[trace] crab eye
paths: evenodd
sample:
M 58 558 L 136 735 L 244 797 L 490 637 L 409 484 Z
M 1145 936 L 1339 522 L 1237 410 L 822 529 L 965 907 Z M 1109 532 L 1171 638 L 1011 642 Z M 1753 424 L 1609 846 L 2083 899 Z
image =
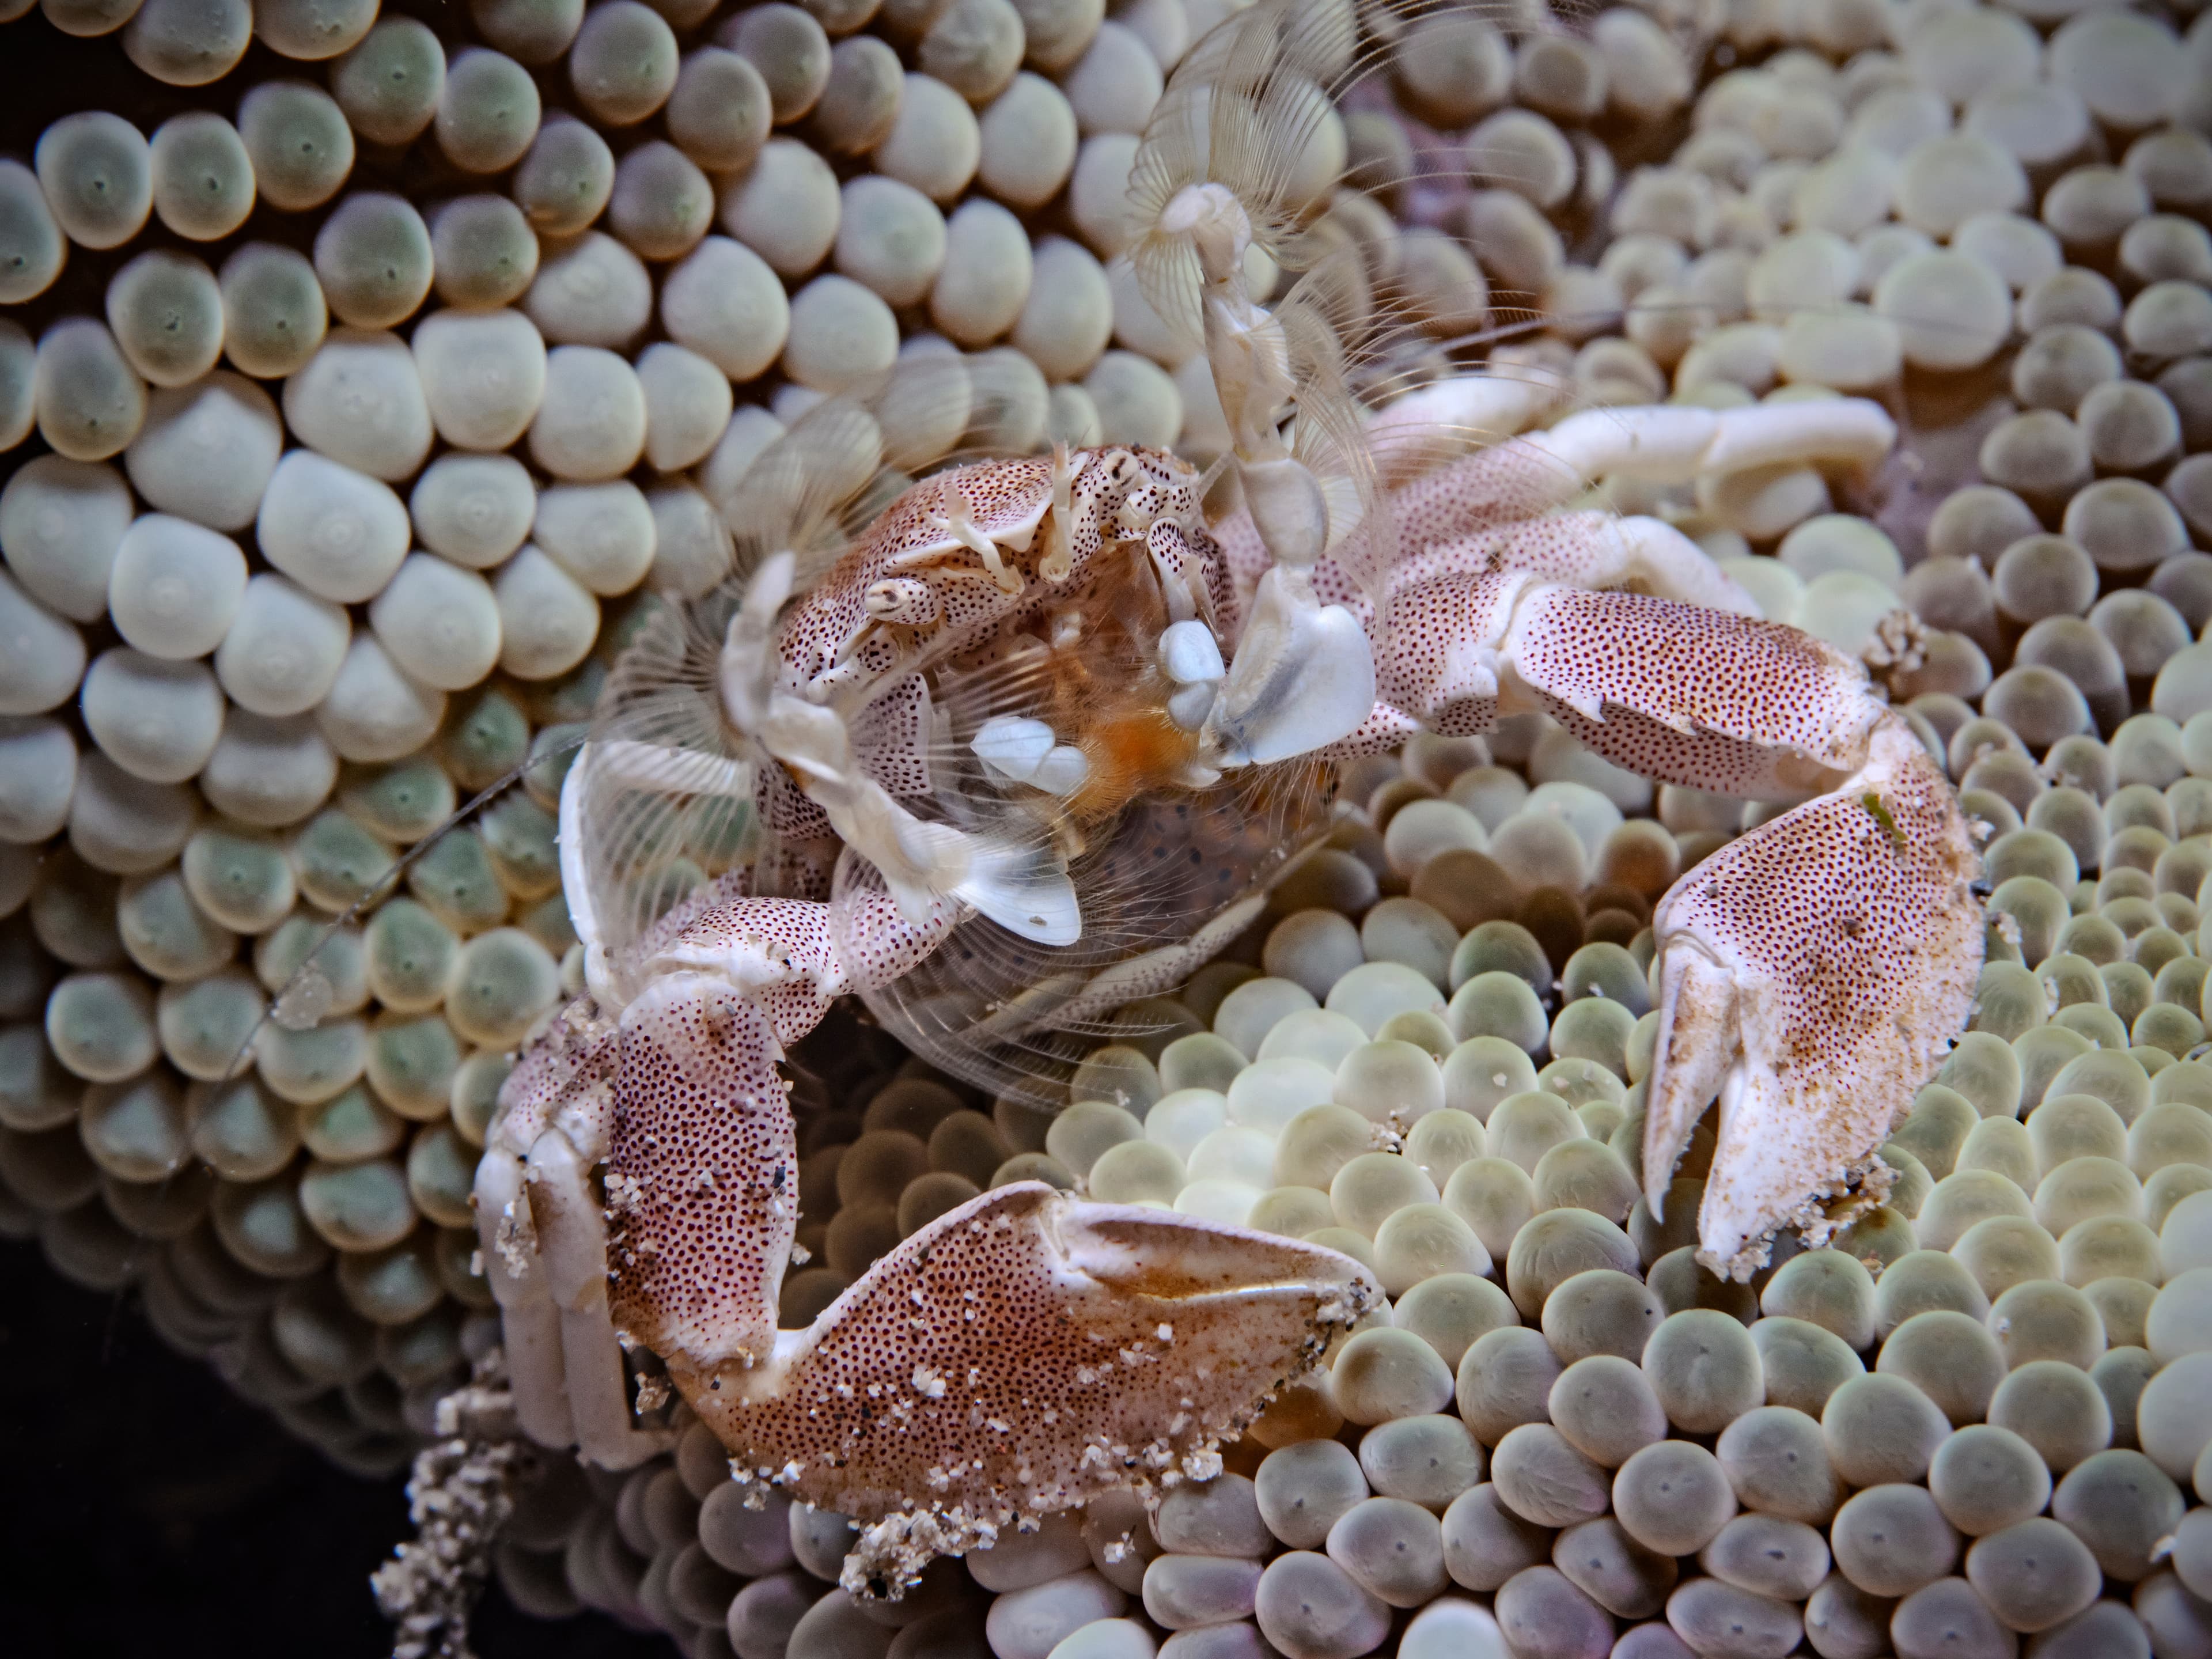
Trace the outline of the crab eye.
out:
M 934 592 L 923 579 L 909 577 L 895 577 L 876 581 L 863 594 L 863 609 L 872 618 L 902 625 L 917 625 L 936 620 L 940 611 Z

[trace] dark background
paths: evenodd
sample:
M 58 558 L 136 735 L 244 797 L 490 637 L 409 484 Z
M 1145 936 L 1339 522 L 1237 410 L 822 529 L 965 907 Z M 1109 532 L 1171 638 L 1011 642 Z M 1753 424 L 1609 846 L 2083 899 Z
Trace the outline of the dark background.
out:
M 0 1652 L 13 1659 L 106 1659 L 114 1656 L 366 1659 L 390 1654 L 390 1633 L 368 1594 L 368 1576 L 409 1530 L 402 1480 L 370 1483 L 341 1472 L 227 1388 L 206 1366 L 171 1352 L 148 1327 L 130 1292 L 104 1297 L 65 1284 L 32 1244 L 0 1241 Z M 93 107 L 121 112 L 145 131 L 183 108 L 212 108 L 229 115 L 247 87 L 278 76 L 323 82 L 326 65 L 290 64 L 257 43 L 222 82 L 197 89 L 164 87 L 129 64 L 118 33 L 92 40 L 62 36 L 36 10 L 0 27 L 0 154 L 28 162 L 40 132 L 59 116 Z M 494 1659 L 670 1659 L 667 1641 L 640 1637 L 594 1613 L 550 1624 L 519 1614 L 492 1587 L 475 1623 L 478 1653 Z M 34 303 L 6 312 L 34 335 L 58 314 L 100 312 L 107 276 L 143 248 L 174 242 L 154 220 L 138 239 L 107 254 L 74 249 L 62 278 Z M 323 216 L 259 210 L 214 253 L 255 239 L 303 243 Z M 399 0 L 383 9 L 419 15 L 446 36 L 467 33 L 465 9 L 430 0 Z M 405 162 L 364 155 L 353 184 L 423 194 L 403 176 Z M 0 480 L 46 447 L 36 434 L 0 459 Z
M 341 1472 L 227 1388 L 207 1367 L 170 1351 L 148 1327 L 130 1293 L 106 1297 L 67 1285 L 46 1263 L 35 1244 L 3 1243 L 0 1254 L 0 1650 L 14 1659 L 109 1659 L 109 1656 L 221 1656 L 222 1659 L 368 1659 L 390 1653 L 390 1634 L 368 1594 L 368 1576 L 409 1530 L 402 1480 L 368 1483 Z M 638 1636 L 594 1613 L 551 1624 L 518 1613 L 493 1585 L 476 1619 L 477 1650 L 486 1659 L 671 1659 L 668 1642 Z

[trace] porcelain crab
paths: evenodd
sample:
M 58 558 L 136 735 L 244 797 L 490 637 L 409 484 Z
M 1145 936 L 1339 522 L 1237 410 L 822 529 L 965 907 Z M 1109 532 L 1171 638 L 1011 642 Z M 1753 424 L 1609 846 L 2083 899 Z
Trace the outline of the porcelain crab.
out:
M 1316 1245 L 1020 1183 L 988 1192 L 907 1237 L 804 1332 L 778 1332 L 775 1310 L 798 1224 L 795 1131 L 777 1060 L 846 992 L 952 1070 L 997 1085 L 1118 1003 L 1171 987 L 1260 914 L 1269 883 L 1322 830 L 1330 763 L 1541 709 L 1607 760 L 1662 781 L 1794 805 L 1685 874 L 1654 914 L 1661 1035 L 1648 1093 L 1644 1176 L 1655 1212 L 1694 1124 L 1718 1094 L 1718 1139 L 1698 1232 L 1715 1270 L 1747 1275 L 1782 1225 L 1821 1237 L 1881 1192 L 1873 1152 L 1963 1024 L 1982 955 L 1975 846 L 1940 767 L 1852 659 L 1775 623 L 1668 524 L 1575 505 L 1592 480 L 1723 475 L 1781 463 L 1863 469 L 1894 441 L 1889 416 L 1864 400 L 1585 411 L 1516 439 L 1551 399 L 1513 380 L 1451 375 L 1374 410 L 1352 404 L 1322 306 L 1253 301 L 1246 255 L 1281 205 L 1239 184 L 1222 135 L 1277 101 L 1296 10 L 1270 1 L 1234 43 L 1192 54 L 1205 113 L 1171 94 L 1147 140 L 1159 304 L 1199 325 L 1231 440 L 1219 467 L 1110 445 L 951 466 L 908 486 L 853 540 L 834 533 L 835 513 L 881 459 L 862 415 L 825 407 L 762 462 L 743 524 L 755 556 L 718 599 L 657 623 L 626 657 L 562 793 L 563 884 L 586 951 L 586 992 L 538 1036 L 509 1081 L 477 1182 L 478 1219 L 525 1428 L 619 1467 L 665 1443 L 633 1413 L 621 1349 L 648 1347 L 742 1474 L 866 1522 L 847 1582 L 895 1590 L 927 1561 L 1120 1485 L 1170 1483 L 1218 1468 L 1215 1450 L 1380 1294 L 1358 1264 Z M 668 905 L 667 856 L 709 841 L 726 869 Z

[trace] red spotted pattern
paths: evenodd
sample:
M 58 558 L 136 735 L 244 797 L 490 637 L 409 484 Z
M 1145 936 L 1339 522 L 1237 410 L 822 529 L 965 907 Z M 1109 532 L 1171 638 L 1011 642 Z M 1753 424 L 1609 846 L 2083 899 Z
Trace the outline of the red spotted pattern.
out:
M 1838 792 L 1808 803 L 1733 841 L 1685 875 L 1655 911 L 1663 1006 L 1669 1015 L 1650 1079 L 1645 1150 L 1646 1173 L 1669 1170 L 1728 1065 L 1744 1064 L 1743 1096 L 1724 1116 L 1705 1195 L 1701 1237 L 1720 1267 L 1746 1273 L 1765 1255 L 1764 1233 L 1786 1220 L 1820 1222 L 1820 1201 L 1840 1189 L 1845 1173 L 1882 1142 L 1964 1026 L 1981 963 L 1982 911 L 1971 890 L 1980 864 L 1948 781 L 1904 722 L 1891 718 L 1876 732 L 1870 764 Z
M 926 1226 L 877 1263 L 828 1311 L 788 1364 L 763 1374 L 737 1365 L 675 1369 L 696 1410 L 744 1463 L 811 1503 L 869 1521 L 896 1512 L 909 1499 L 1000 1527 L 1073 1506 L 1108 1488 L 1179 1479 L 1186 1462 L 1251 1419 L 1273 1389 L 1316 1358 L 1329 1334 L 1359 1316 L 1372 1287 L 1342 1255 L 1301 1243 L 1130 1207 L 1080 1204 L 1040 1183 L 1020 1183 L 987 1193 Z
M 848 972 L 896 974 L 927 951 L 951 925 L 948 910 L 916 929 L 883 902 L 880 914 L 864 918 L 849 963 L 831 948 L 830 908 L 795 900 L 742 899 L 701 906 L 654 940 L 653 977 L 623 1016 L 608 1180 L 612 1306 L 617 1326 L 659 1353 L 687 1353 L 703 1363 L 738 1356 L 763 1357 L 773 1338 L 777 1297 L 799 1218 L 795 1130 L 777 1062 L 848 985 Z M 745 980 L 773 981 L 745 994 L 720 977 L 732 965 Z
M 612 1085 L 616 1101 L 608 1181 L 614 1311 L 624 1329 L 664 1355 L 689 1401 L 743 1462 L 811 1502 L 908 1532 L 922 1555 L 1116 1487 L 1208 1469 L 1206 1453 L 1364 1308 L 1371 1286 L 1334 1252 L 1182 1218 L 1082 1204 L 1033 1184 L 993 1191 L 917 1232 L 876 1265 L 784 1355 L 771 1360 L 776 1297 L 798 1218 L 795 1135 L 777 1060 L 843 991 L 903 983 L 954 930 L 949 911 L 910 927 L 874 891 L 823 903 L 747 897 L 726 877 L 640 941 L 644 994 L 623 1014 L 618 1036 L 588 1007 L 527 1055 L 510 1089 L 514 1132 Z M 1960 1025 L 1980 952 L 1973 853 L 1945 781 L 1910 740 L 1882 749 L 1863 777 L 1881 813 L 1848 791 L 1814 801 L 1732 844 L 1672 890 L 1656 921 L 1674 970 L 1652 1090 L 1650 1158 L 1667 1163 L 1727 1066 L 1741 1058 L 1755 1075 L 1722 1136 L 1707 1210 L 1774 1220 L 1816 1203 L 1876 1141 Z M 1498 714 L 1493 672 L 1612 760 L 1650 775 L 1739 794 L 1802 787 L 1859 767 L 1880 708 L 1855 665 L 1796 631 L 1635 594 L 1577 591 L 1615 579 L 1601 517 L 1552 510 L 1574 492 L 1556 461 L 1510 444 L 1418 477 L 1390 498 L 1398 561 L 1371 595 L 1334 558 L 1316 568 L 1316 592 L 1355 612 L 1376 645 L 1383 700 L 1339 750 L 1362 753 L 1429 730 L 1479 732 Z M 954 469 L 908 489 L 783 619 L 777 649 L 792 689 L 857 686 L 856 750 L 894 794 L 928 793 L 933 666 L 987 659 L 995 635 L 1090 592 L 1101 550 L 1139 536 L 1158 567 L 1186 583 L 1228 646 L 1267 556 L 1243 514 L 1206 527 L 1193 468 L 1158 452 L 1107 447 L 1069 455 L 1070 511 L 1055 508 L 1054 463 L 1036 458 Z M 822 848 L 827 821 L 778 769 L 767 768 L 760 808 L 789 844 Z M 1188 967 L 1194 944 L 1101 969 L 1100 995 L 1131 996 Z M 893 575 L 927 584 L 918 624 L 870 617 L 864 595 Z M 945 523 L 954 493 L 1019 585 L 1007 594 Z M 1071 568 L 1047 582 L 1042 563 L 1065 548 Z
M 1857 664 L 1800 629 L 1671 600 L 1628 593 L 1545 587 L 1532 594 L 1517 613 L 1509 645 L 1514 670 L 1573 734 L 1613 763 L 1650 777 L 1732 795 L 1768 797 L 1830 786 L 1861 763 L 1867 732 L 1882 711 Z M 1579 711 L 1594 706 L 1601 711 L 1595 721 Z

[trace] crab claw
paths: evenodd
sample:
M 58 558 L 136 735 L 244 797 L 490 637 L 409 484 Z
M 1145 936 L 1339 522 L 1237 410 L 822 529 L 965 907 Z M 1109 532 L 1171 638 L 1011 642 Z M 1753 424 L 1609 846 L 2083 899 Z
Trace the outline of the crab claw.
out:
M 1209 1476 L 1221 1467 L 1216 1443 L 1241 1431 L 1279 1387 L 1317 1361 L 1332 1335 L 1355 1322 L 1380 1294 L 1364 1267 L 1328 1249 L 1158 1211 L 1076 1200 L 1042 1183 L 1023 1182 L 986 1193 L 919 1231 L 876 1264 L 805 1332 L 781 1333 L 773 1360 L 750 1370 L 733 1362 L 691 1376 L 670 1362 L 686 1397 L 744 1468 L 809 1502 L 870 1522 L 845 1570 L 848 1589 L 897 1595 L 933 1556 L 988 1546 L 1002 1528 L 1079 1504 L 1103 1490 Z
M 1661 1040 L 1650 1079 L 1643 1161 L 1647 1200 L 1659 1215 L 1671 1172 L 1708 1102 L 1720 1097 L 1717 1146 L 1699 1213 L 1700 1257 L 1717 1272 L 1747 1279 L 1765 1259 L 1770 1235 L 1794 1224 L 1816 1243 L 1881 1194 L 1872 1157 L 1963 1026 L 1982 962 L 1983 918 L 1971 890 L 1980 861 L 1949 786 L 1910 728 L 1892 714 L 1873 726 L 1864 764 L 1841 787 L 1746 834 L 1683 876 L 1656 908 Z

